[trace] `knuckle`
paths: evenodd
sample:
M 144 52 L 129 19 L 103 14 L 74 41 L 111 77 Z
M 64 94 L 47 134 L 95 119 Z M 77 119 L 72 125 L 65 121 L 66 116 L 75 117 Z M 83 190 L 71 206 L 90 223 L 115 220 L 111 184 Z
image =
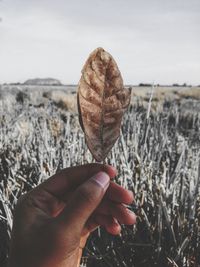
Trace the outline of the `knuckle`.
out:
M 17 201 L 17 207 L 20 207 L 22 204 L 23 206 L 23 204 L 26 200 L 26 198 L 27 194 L 24 194 L 20 196 Z
M 26 212 L 27 196 L 27 194 L 24 194 L 20 196 L 17 201 L 16 205 L 14 209 L 14 213 L 13 213 L 15 220 L 17 217 L 17 219 L 21 218 L 21 219 L 25 216 Z
M 85 186 L 81 186 L 79 190 L 78 191 L 79 197 L 80 197 L 82 201 L 87 202 L 92 204 L 95 200 L 95 195 L 90 188 L 89 188 Z

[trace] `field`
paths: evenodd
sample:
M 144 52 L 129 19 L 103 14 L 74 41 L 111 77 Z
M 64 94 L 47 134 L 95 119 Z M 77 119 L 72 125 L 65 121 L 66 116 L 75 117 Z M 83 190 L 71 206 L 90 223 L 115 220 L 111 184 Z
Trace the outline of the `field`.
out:
M 123 227 L 122 235 L 115 237 L 111 236 L 102 229 L 97 231 L 91 236 L 84 253 L 83 266 L 91 267 L 135 267 L 200 267 L 200 87 L 157 87 L 153 89 L 149 87 L 133 87 L 131 105 L 124 117 L 121 136 L 109 155 L 106 161 L 117 167 L 119 173 L 116 182 L 134 191 L 136 203 L 131 206 L 139 218 L 135 227 Z M 0 86 L 0 267 L 6 266 L 9 241 L 12 224 L 12 212 L 20 195 L 36 186 L 52 174 L 65 167 L 92 162 L 93 160 L 85 144 L 84 137 L 79 125 L 76 104 L 76 88 L 72 86 L 68 88 L 62 87 L 7 86 Z

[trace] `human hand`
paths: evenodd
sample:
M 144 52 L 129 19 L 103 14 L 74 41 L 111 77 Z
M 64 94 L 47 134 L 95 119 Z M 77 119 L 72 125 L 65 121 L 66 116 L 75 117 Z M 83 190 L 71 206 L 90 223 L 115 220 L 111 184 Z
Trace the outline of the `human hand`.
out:
M 99 164 L 89 164 L 81 166 L 67 168 L 56 174 L 20 198 L 17 204 L 14 215 L 14 221 L 11 240 L 11 248 L 9 260 L 9 267 L 75 267 L 79 266 L 82 250 L 90 233 L 99 226 L 105 227 L 108 232 L 112 234 L 119 234 L 121 230 L 120 223 L 125 224 L 134 224 L 136 220 L 135 215 L 127 209 L 123 204 L 129 204 L 133 202 L 133 194 L 110 180 L 116 176 L 116 169 L 110 166 Z

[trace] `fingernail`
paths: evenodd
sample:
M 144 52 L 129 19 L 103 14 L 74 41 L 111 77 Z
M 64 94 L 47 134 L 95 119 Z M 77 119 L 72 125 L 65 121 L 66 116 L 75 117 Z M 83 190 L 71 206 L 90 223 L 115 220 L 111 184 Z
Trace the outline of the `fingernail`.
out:
M 112 170 L 114 174 L 115 172 L 115 176 L 119 175 L 118 174 L 118 173 L 117 169 L 113 166 L 109 165 L 109 166 Z
M 127 208 L 128 209 L 126 209 L 130 217 L 133 221 L 133 223 L 136 223 L 136 218 L 137 218 L 136 214 Z
M 107 165 L 111 171 L 110 175 L 111 173 L 111 178 L 113 178 L 117 176 L 118 175 L 118 171 L 117 170 L 114 166 L 108 165 Z
M 136 202 L 135 201 L 134 195 L 132 191 L 128 190 L 129 194 L 132 199 L 132 202 Z
M 117 227 L 119 226 L 119 224 L 116 218 L 113 218 L 113 225 Z
M 91 178 L 91 180 L 93 180 L 95 182 L 105 190 L 106 190 L 109 184 L 110 180 L 110 178 L 107 173 L 103 172 L 100 172 L 98 173 Z

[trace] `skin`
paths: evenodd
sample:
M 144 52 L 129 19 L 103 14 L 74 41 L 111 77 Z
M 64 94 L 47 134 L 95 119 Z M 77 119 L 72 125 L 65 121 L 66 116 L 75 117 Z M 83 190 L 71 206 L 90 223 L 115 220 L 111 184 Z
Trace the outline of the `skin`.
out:
M 17 204 L 14 214 L 14 220 L 11 241 L 11 246 L 9 260 L 9 267 L 79 267 L 82 251 L 91 232 L 99 226 L 105 227 L 108 232 L 114 235 L 119 234 L 121 230 L 120 223 L 130 225 L 136 223 L 136 216 L 126 208 L 123 204 L 131 204 L 134 200 L 132 192 L 125 189 L 111 181 L 116 175 L 116 168 L 107 165 L 97 164 L 88 164 L 81 166 L 67 168 L 56 174 L 20 198 Z M 107 185 L 104 189 L 91 179 L 94 175 L 102 171 L 109 176 Z

